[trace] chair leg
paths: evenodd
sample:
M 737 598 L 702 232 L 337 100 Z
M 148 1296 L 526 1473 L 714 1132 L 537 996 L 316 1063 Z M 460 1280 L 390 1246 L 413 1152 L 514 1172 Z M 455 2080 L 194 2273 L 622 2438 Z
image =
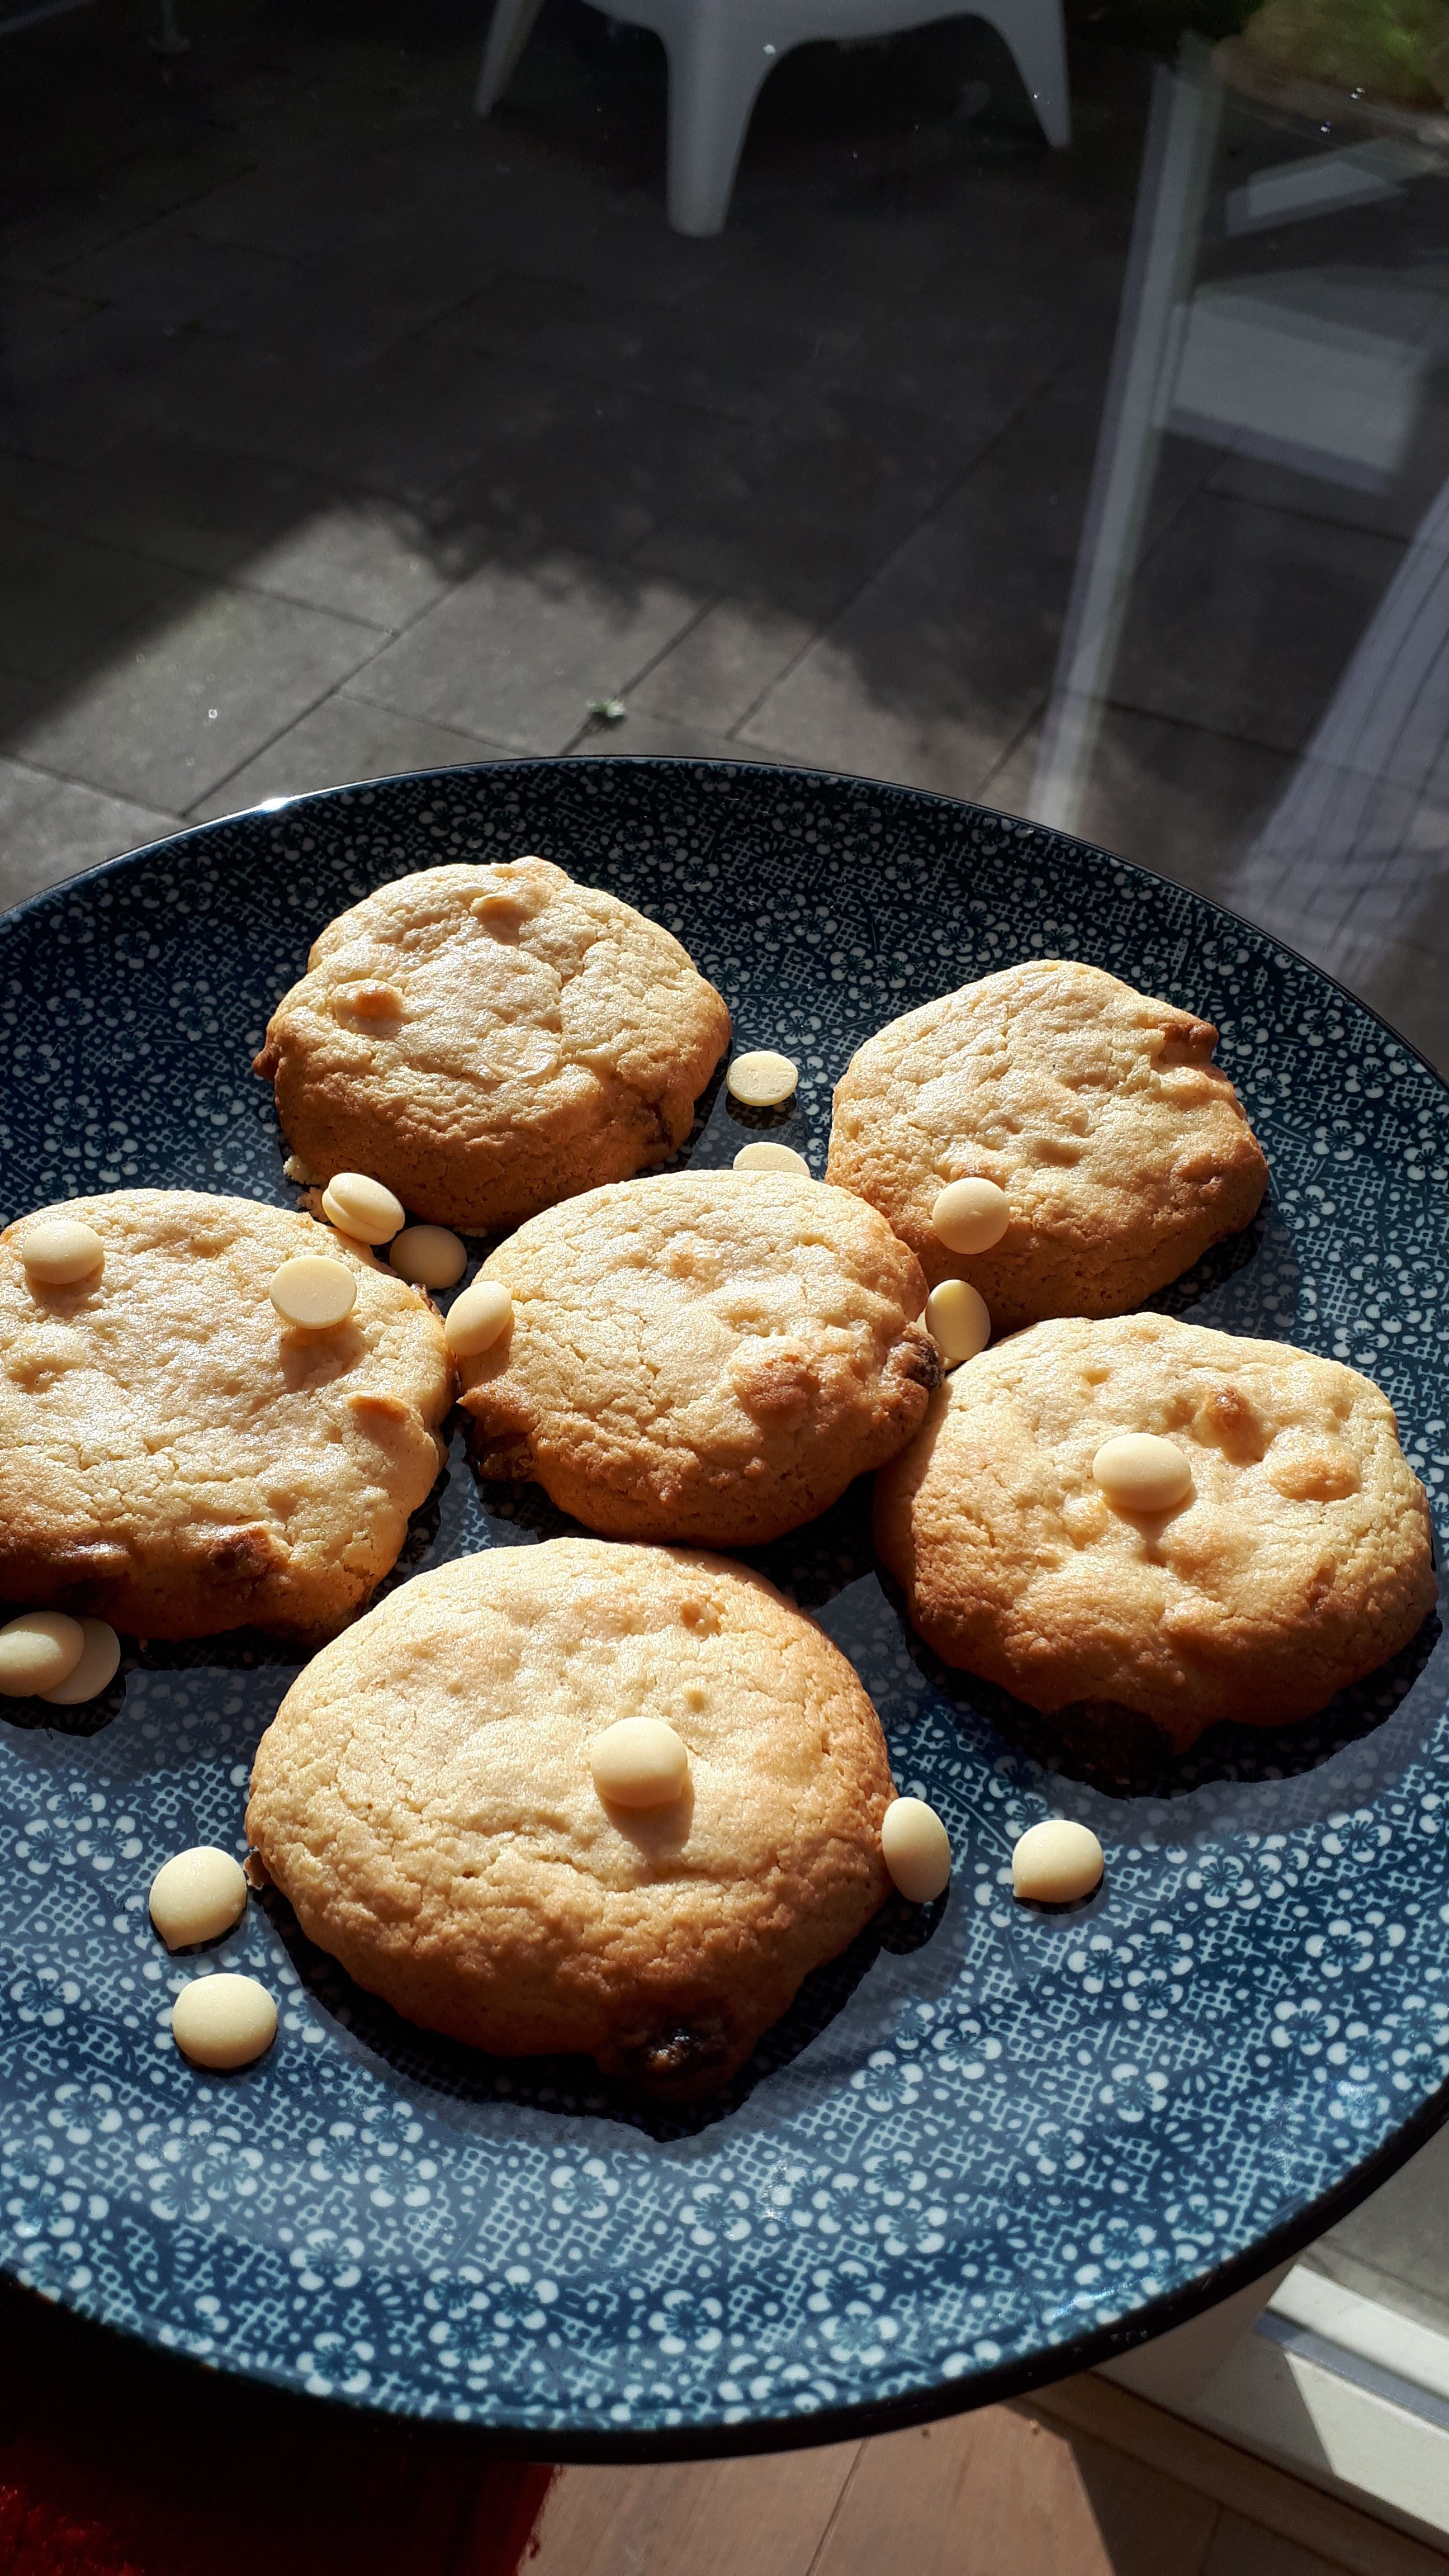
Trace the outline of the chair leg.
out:
M 486 118 L 507 86 L 524 48 L 543 0 L 496 0 L 487 35 L 475 101 L 475 113 Z
M 1049 144 L 1064 149 L 1071 141 L 1070 99 L 1062 15 L 1060 0 L 987 0 L 977 12 L 995 26 L 1013 55 Z
M 667 210 L 670 227 L 685 235 L 704 237 L 718 234 L 725 226 L 739 159 L 756 95 L 774 60 L 754 31 L 754 12 L 727 0 L 724 7 L 691 6 L 667 41 L 669 62 L 667 172 Z

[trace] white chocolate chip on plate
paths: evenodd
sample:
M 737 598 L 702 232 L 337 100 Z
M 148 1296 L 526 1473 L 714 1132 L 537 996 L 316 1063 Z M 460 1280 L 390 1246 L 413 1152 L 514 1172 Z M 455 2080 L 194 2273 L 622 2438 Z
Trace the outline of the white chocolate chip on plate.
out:
M 931 1223 L 936 1239 L 948 1250 L 964 1256 L 983 1253 L 995 1246 L 1006 1232 L 1011 1214 L 1008 1196 L 996 1183 L 984 1177 L 968 1177 L 947 1184 L 937 1195 L 932 1206 Z
M 121 1654 L 120 1639 L 108 1622 L 85 1616 L 78 1622 L 83 1638 L 82 1651 L 74 1668 L 61 1682 L 37 1693 L 47 1703 L 65 1706 L 80 1705 L 95 1698 L 109 1686 L 119 1666 Z
M 28 1228 L 19 1243 L 20 1257 L 29 1277 L 34 1283 L 49 1286 L 72 1286 L 100 1271 L 104 1261 L 104 1243 L 98 1232 L 83 1221 L 63 1218 L 46 1219 Z
M 218 1938 L 239 1920 L 247 1903 L 247 1881 L 239 1861 L 217 1846 L 197 1846 L 178 1853 L 161 1867 L 151 1885 L 148 1906 L 152 1923 L 169 1950 L 173 1950 Z
M 980 1292 L 968 1281 L 953 1279 L 943 1282 L 928 1295 L 923 1318 L 949 1368 L 976 1357 L 987 1345 L 991 1336 L 990 1314 Z
M 285 1261 L 272 1277 L 269 1294 L 275 1309 L 284 1322 L 311 1329 L 325 1329 L 341 1323 L 352 1313 L 356 1298 L 356 1275 L 348 1265 L 325 1254 L 302 1254 Z
M 510 1291 L 501 1282 L 479 1278 L 456 1299 L 446 1315 L 444 1329 L 448 1345 L 455 1358 L 464 1359 L 480 1356 L 498 1341 L 513 1320 L 513 1305 Z
M 277 2011 L 273 1999 L 255 1979 L 233 1972 L 196 1977 L 177 1996 L 172 2015 L 172 2035 L 185 2056 L 195 2065 L 209 2070 L 228 2071 L 250 2064 L 266 2052 L 277 2035 Z
M 727 1088 L 733 1098 L 745 1105 L 759 1107 L 779 1105 L 791 1097 L 798 1085 L 798 1067 L 791 1059 L 773 1050 L 758 1050 L 736 1057 L 730 1065 L 727 1076 Z
M 1091 1466 L 1094 1480 L 1112 1507 L 1128 1512 L 1150 1514 L 1171 1510 L 1191 1493 L 1193 1480 L 1188 1460 L 1172 1440 L 1152 1434 L 1130 1433 L 1111 1438 L 1097 1449 Z
M 1048 1904 L 1069 1904 L 1091 1893 L 1102 1879 L 1105 1863 L 1101 1844 L 1092 1829 L 1074 1820 L 1058 1818 L 1044 1820 L 1026 1831 L 1012 1849 L 1013 1892 L 1021 1901 Z
M 371 1246 L 391 1242 L 405 1224 L 405 1209 L 392 1192 L 370 1176 L 355 1171 L 335 1174 L 324 1189 L 321 1205 L 328 1222 L 343 1233 Z
M 941 1819 L 926 1802 L 914 1797 L 897 1797 L 886 1809 L 881 1828 L 882 1855 L 894 1886 L 910 1901 L 920 1904 L 930 1903 L 942 1894 L 950 1881 L 952 1858 L 949 1836 Z
M 458 1236 L 447 1228 L 426 1223 L 405 1228 L 392 1242 L 389 1254 L 390 1266 L 407 1281 L 431 1290 L 451 1287 L 461 1277 L 467 1261 L 466 1249 Z
M 615 1722 L 594 1739 L 590 1749 L 591 1770 L 598 1795 L 606 1802 L 629 1808 L 651 1808 L 674 1803 L 682 1796 L 690 1775 L 687 1749 L 675 1730 L 662 1721 L 635 1716 Z
M 758 1140 L 742 1147 L 732 1160 L 735 1171 L 773 1170 L 792 1173 L 800 1177 L 811 1178 L 808 1162 L 796 1150 L 777 1142 Z
M 15 1617 L 0 1628 L 0 1696 L 20 1697 L 52 1691 L 71 1677 L 82 1662 L 85 1640 L 81 1622 L 63 1613 L 34 1612 Z

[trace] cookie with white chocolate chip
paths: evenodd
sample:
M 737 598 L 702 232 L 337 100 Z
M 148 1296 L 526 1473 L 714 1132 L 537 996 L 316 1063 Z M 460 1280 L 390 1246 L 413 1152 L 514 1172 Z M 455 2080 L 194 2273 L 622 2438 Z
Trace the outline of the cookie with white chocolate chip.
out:
M 442 1456 L 436 1432 L 452 1398 L 452 1367 L 439 1317 L 422 1294 L 307 1217 L 247 1200 L 195 1192 L 131 1189 L 20 1218 L 0 1235 L 0 1601 L 97 1616 L 129 1634 L 176 1641 L 250 1624 L 303 1637 L 340 1627 L 396 1562 L 411 1514 L 430 1492 Z M 94 1255 L 85 1273 L 55 1280 L 52 1229 L 60 1220 Z M 330 1325 L 297 1320 L 288 1284 L 299 1276 L 337 1292 L 305 1313 L 345 1311 Z
M 920 1319 L 926 1291 L 919 1265 L 876 1213 L 852 1195 L 782 1171 L 663 1175 L 601 1189 L 537 1216 L 490 1256 L 468 1296 L 508 1292 L 510 1323 L 472 1357 L 454 1342 L 483 1475 L 537 1481 L 560 1508 L 604 1535 L 729 1547 L 764 1542 L 805 1524 L 912 1437 L 942 1369 L 936 1345 Z
M 967 1363 L 937 1399 L 917 1440 L 876 1482 L 876 1546 L 905 1589 L 911 1622 L 946 1662 L 991 1682 L 1106 1748 L 1145 1718 L 1180 1752 L 1220 1719 L 1271 1727 L 1305 1719 L 1409 1643 L 1435 1602 L 1426 1495 L 1403 1455 L 1388 1398 L 1354 1369 L 1289 1346 L 1233 1336 L 1148 1313 L 1120 1319 L 1043 1321 Z
M 701 1553 L 569 1539 L 472 1555 L 407 1582 L 316 1658 L 293 1684 L 256 1752 L 246 1830 L 309 1938 L 411 2021 L 497 2055 L 581 2052 L 642 2089 L 682 2098 L 724 2084 L 791 2002 L 806 1974 L 847 1947 L 889 1892 L 879 1837 L 893 1786 L 877 1716 L 853 1669 L 818 1627 L 757 1574 Z M 651 1738 L 678 1738 L 672 1765 L 650 1758 Z
M 608 893 L 574 883 L 562 868 L 533 856 L 504 864 L 439 866 L 385 885 L 333 921 L 313 943 L 306 974 L 275 1008 L 255 1070 L 274 1082 L 279 1121 L 299 1161 L 317 1181 L 351 1169 L 384 1184 L 416 1218 L 478 1234 L 515 1225 L 544 1206 L 668 1159 L 689 1133 L 694 1107 L 730 1039 L 729 1010 L 671 933 Z
M 931 1287 L 952 1276 L 969 1280 L 983 1297 L 998 1335 L 1049 1315 L 1112 1315 L 1139 1304 L 1252 1219 L 1267 1185 L 1267 1165 L 1229 1078 L 1211 1062 L 1218 1032 L 1211 1024 L 1080 962 L 1033 960 L 987 977 L 890 1023 L 859 1049 L 836 1088 L 827 1177 L 875 1205 L 919 1258 Z

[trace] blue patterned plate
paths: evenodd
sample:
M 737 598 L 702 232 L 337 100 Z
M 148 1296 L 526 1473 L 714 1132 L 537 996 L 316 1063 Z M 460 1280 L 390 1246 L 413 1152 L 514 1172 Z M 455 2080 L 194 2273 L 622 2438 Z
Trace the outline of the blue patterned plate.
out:
M 923 1920 L 900 1908 L 811 1983 L 720 2105 L 665 2117 L 611 2095 L 581 2063 L 482 2061 L 407 2027 L 306 1946 L 280 1902 L 255 1903 L 218 1958 L 257 1972 L 283 2000 L 280 2042 L 258 2067 L 228 2079 L 189 2072 L 165 2028 L 171 1994 L 192 1970 L 162 1954 L 146 1920 L 149 1877 L 182 1844 L 237 1846 L 251 1753 L 291 1677 L 287 1653 L 252 1636 L 130 1656 L 108 1700 L 62 1731 L 55 1710 L 9 1702 L 0 1723 L 0 1926 L 6 1958 L 0 2075 L 0 2260 L 22 2282 L 99 2320 L 227 2368 L 380 2409 L 482 2424 L 519 2450 L 557 2457 L 767 2447 L 880 2427 L 1009 2393 L 1099 2358 L 1190 2314 L 1315 2235 L 1419 2144 L 1442 2113 L 1449 2062 L 1449 1655 L 1433 1622 L 1411 1652 L 1312 1726 L 1275 1736 L 1222 1727 L 1172 1776 L 1113 1782 L 1072 1771 L 1016 1709 L 933 1665 L 875 1570 L 858 1492 L 810 1530 L 759 1555 L 854 1658 L 884 1719 L 897 1781 L 943 1812 L 957 1852 L 953 1893 Z M 373 885 L 435 861 L 544 852 L 670 925 L 727 995 L 741 1045 L 781 1045 L 804 1066 L 797 1104 L 765 1123 L 823 1167 L 832 1082 L 865 1034 L 942 990 L 1034 951 L 1086 958 L 1212 1018 L 1273 1168 L 1265 1216 L 1160 1301 L 1173 1312 L 1347 1358 L 1387 1387 L 1413 1460 L 1442 1509 L 1449 1211 L 1445 1089 L 1405 1045 L 1313 969 L 1197 897 L 1052 833 L 920 793 L 793 772 L 666 762 L 509 763 L 334 792 L 198 830 L 34 900 L 2 923 L 4 1211 L 126 1182 L 211 1187 L 291 1204 L 269 1094 L 247 1062 L 320 924 Z M 1090 1821 L 1110 1855 L 1104 1888 L 1069 1914 L 1024 1914 L 1008 1896 L 1013 1836 L 1054 1810 Z M 525 1491 L 484 1508 L 457 1445 L 396 1577 L 464 1550 L 527 1543 L 562 1524 Z M 682 1159 L 724 1165 L 752 1123 L 715 1087 Z

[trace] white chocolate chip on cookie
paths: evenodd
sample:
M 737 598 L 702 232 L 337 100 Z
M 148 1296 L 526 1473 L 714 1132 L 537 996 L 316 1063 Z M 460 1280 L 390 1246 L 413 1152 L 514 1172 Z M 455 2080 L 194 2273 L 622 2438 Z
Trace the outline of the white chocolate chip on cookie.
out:
M 963 1256 L 983 1253 L 995 1246 L 1006 1232 L 1010 1219 L 1010 1202 L 998 1184 L 984 1177 L 968 1177 L 947 1184 L 935 1197 L 931 1213 L 932 1229 L 938 1241 L 948 1250 Z
M 952 1368 L 979 1355 L 991 1338 L 991 1319 L 983 1298 L 975 1287 L 963 1280 L 946 1280 L 927 1297 L 923 1318 L 946 1362 Z
M 594 1784 L 603 1801 L 628 1808 L 651 1808 L 674 1803 L 682 1796 L 690 1778 L 687 1748 L 673 1728 L 661 1721 L 642 1716 L 618 1720 L 595 1738 L 589 1750 Z
M 50 1286 L 71 1286 L 99 1271 L 104 1260 L 103 1238 L 89 1225 L 74 1219 L 52 1218 L 32 1225 L 20 1239 L 19 1248 L 22 1263 L 32 1283 Z
M 493 1346 L 510 1326 L 514 1317 L 511 1292 L 498 1281 L 478 1279 L 455 1300 L 445 1319 L 445 1334 L 453 1357 L 463 1359 L 479 1356 Z
M 1185 1500 L 1192 1490 L 1193 1480 L 1188 1460 L 1173 1441 L 1152 1434 L 1130 1433 L 1113 1437 L 1098 1448 L 1092 1460 L 1092 1476 L 1111 1506 L 1122 1511 L 1147 1514 L 1169 1511 Z
M 357 1296 L 355 1273 L 344 1263 L 322 1254 L 302 1254 L 285 1261 L 272 1277 L 269 1291 L 272 1304 L 284 1322 L 308 1329 L 327 1329 L 342 1323 L 352 1312 Z
M 326 1187 L 321 1200 L 322 1210 L 328 1221 L 342 1233 L 371 1246 L 390 1242 L 405 1224 L 405 1208 L 391 1191 L 369 1176 L 355 1171 L 335 1174 Z

